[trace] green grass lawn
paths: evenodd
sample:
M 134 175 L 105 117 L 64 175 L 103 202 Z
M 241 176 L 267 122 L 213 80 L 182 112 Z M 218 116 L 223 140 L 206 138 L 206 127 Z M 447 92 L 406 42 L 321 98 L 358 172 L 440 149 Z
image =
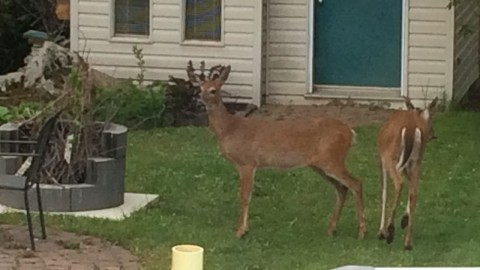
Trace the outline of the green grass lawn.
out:
M 398 225 L 407 201 L 402 200 L 397 216 L 397 233 L 393 244 L 388 245 L 376 237 L 379 219 L 379 171 L 376 154 L 375 141 L 379 126 L 367 126 L 356 128 L 359 137 L 349 156 L 348 167 L 364 184 L 368 234 L 364 240 L 357 240 L 357 223 L 354 209 L 353 196 L 349 194 L 335 237 L 329 237 L 326 233 L 329 218 L 335 202 L 334 188 L 309 169 L 298 169 L 290 171 L 258 170 L 251 206 L 250 231 L 242 241 L 235 237 L 239 206 L 238 190 L 239 182 L 235 168 L 221 157 L 213 137 L 206 128 L 185 128 L 130 132 L 127 165 L 127 190 L 133 192 L 157 193 L 162 198 L 149 207 L 120 222 L 64 217 L 47 217 L 48 225 L 66 230 L 99 236 L 120 243 L 141 257 L 146 269 L 170 269 L 170 250 L 173 245 L 181 243 L 199 244 L 205 248 L 205 269 L 329 269 L 348 264 L 365 264 L 379 266 L 480 265 L 480 114 L 460 112 L 439 115 L 434 124 L 438 138 L 429 144 L 425 156 L 414 226 L 413 251 L 403 251 L 403 232 Z M 1 223 L 24 223 L 24 217 L 19 214 L 0 215 Z

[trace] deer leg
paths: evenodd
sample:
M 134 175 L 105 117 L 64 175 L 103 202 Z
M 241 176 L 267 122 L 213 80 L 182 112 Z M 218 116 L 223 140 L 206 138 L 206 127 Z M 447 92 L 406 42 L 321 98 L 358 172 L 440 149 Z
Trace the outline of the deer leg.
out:
M 410 200 L 407 200 L 407 204 L 406 208 L 405 213 L 402 218 L 401 223 L 401 228 L 404 229 L 407 227 L 409 221 L 410 213 Z
M 406 207 L 405 212 L 401 220 L 401 228 L 404 229 L 407 227 L 409 219 L 410 211 L 410 200 L 407 199 L 407 203 Z M 410 184 L 411 182 L 411 166 L 407 166 L 405 169 L 405 175 L 409 181 Z
M 348 190 L 348 188 L 339 183 L 335 179 L 327 178 L 329 182 L 331 182 L 334 187 L 336 188 L 337 198 L 335 207 L 331 217 L 328 230 L 328 234 L 331 235 L 335 235 L 336 231 L 337 223 L 344 205 Z
M 388 223 L 386 239 L 387 243 L 389 244 L 393 242 L 395 229 L 394 224 L 395 214 L 397 209 L 403 186 L 403 179 L 400 173 L 394 168 L 390 168 L 389 172 L 390 172 L 391 179 L 392 177 L 394 183 L 395 191 L 394 202 L 393 200 L 390 216 L 388 220 Z
M 255 171 L 255 167 L 251 166 L 236 166 L 239 172 L 240 178 L 240 192 L 241 206 L 239 224 L 236 233 L 237 237 L 241 238 L 248 230 L 248 218 L 249 204 L 250 204 L 253 181 Z
M 404 243 L 404 247 L 407 251 L 412 249 L 413 219 L 414 214 L 416 206 L 417 194 L 418 185 L 419 181 L 420 173 L 420 165 L 412 165 L 415 167 L 411 168 L 409 188 L 408 203 L 407 207 L 408 207 L 406 215 L 408 217 L 406 223 L 406 233 Z
M 387 193 L 387 185 L 388 177 L 387 172 L 382 163 L 381 166 L 381 177 L 380 181 L 381 187 L 381 217 L 379 230 L 378 235 L 379 239 L 381 240 L 385 239 L 386 235 L 385 226 L 386 213 Z
M 364 212 L 363 195 L 363 191 L 362 182 L 355 178 L 349 173 L 345 167 L 338 167 L 340 168 L 325 170 L 326 175 L 331 178 L 335 179 L 337 181 L 342 185 L 347 187 L 348 189 L 352 191 L 355 197 L 356 210 L 359 227 L 358 234 L 358 238 L 363 239 L 366 233 L 365 217 Z
M 312 166 L 312 169 L 319 173 L 321 175 L 329 182 L 334 186 L 336 190 L 337 196 L 336 204 L 334 209 L 329 223 L 328 234 L 333 236 L 336 232 L 337 223 L 344 205 L 348 190 L 348 188 L 333 178 L 328 176 L 320 169 L 316 167 Z

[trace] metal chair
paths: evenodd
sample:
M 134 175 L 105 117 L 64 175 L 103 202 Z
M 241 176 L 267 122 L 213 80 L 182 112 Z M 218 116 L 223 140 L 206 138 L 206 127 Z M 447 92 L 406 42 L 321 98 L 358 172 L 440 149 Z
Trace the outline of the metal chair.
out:
M 32 250 L 35 250 L 35 246 L 30 209 L 28 191 L 36 184 L 36 190 L 40 220 L 42 232 L 42 238 L 46 240 L 46 234 L 40 188 L 39 174 L 42 168 L 45 158 L 50 137 L 61 112 L 61 110 L 48 119 L 41 128 L 36 139 L 37 140 L 0 140 L 0 144 L 33 145 L 34 151 L 31 153 L 0 153 L 0 156 L 27 157 L 31 157 L 31 164 L 27 171 L 25 176 L 7 175 L 0 175 L 2 182 L 0 185 L 0 189 L 24 191 L 24 200 L 28 226 L 30 239 Z

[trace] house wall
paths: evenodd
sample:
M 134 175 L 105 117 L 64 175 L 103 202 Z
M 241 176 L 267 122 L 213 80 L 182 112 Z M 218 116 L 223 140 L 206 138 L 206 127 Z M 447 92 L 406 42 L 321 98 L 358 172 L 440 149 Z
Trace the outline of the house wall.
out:
M 275 96 L 302 96 L 307 93 L 308 55 L 308 0 L 268 0 L 267 15 L 268 25 L 267 38 L 267 58 L 266 62 L 267 66 L 266 82 L 267 102 Z
M 218 64 L 232 65 L 232 71 L 224 88 L 236 97 L 248 101 L 258 102 L 260 95 L 255 93 L 261 89 L 261 15 L 262 9 L 261 2 L 257 0 L 225 0 L 224 13 L 224 46 L 188 45 L 181 45 L 182 21 L 182 0 L 151 0 L 152 28 L 150 41 L 132 40 L 117 41 L 111 39 L 111 14 L 113 0 L 77 0 L 72 2 L 72 48 L 81 52 L 96 69 L 119 78 L 135 77 L 139 70 L 132 52 L 132 46 L 135 44 L 143 50 L 147 70 L 144 77 L 148 80 L 166 80 L 168 75 L 186 78 L 185 68 L 191 59 L 196 67 L 201 60 L 205 60 L 207 67 Z
M 405 60 L 403 83 L 406 87 L 406 93 L 414 99 L 432 98 L 436 96 L 442 97 L 444 91 L 451 94 L 452 85 L 453 33 L 453 11 L 447 9 L 448 0 L 405 0 L 405 5 L 409 7 L 406 13 L 404 26 L 406 31 L 405 50 L 404 56 Z M 267 73 L 267 103 L 298 103 L 311 104 L 312 100 L 306 100 L 302 97 L 308 92 L 309 51 L 309 40 L 308 36 L 309 22 L 309 9 L 308 0 L 268 0 L 268 8 Z
M 453 22 L 452 18 L 453 11 L 446 8 L 450 0 L 407 0 L 409 3 L 409 11 L 406 18 L 408 23 L 407 27 L 408 31 L 407 52 L 407 72 L 405 78 L 405 82 L 408 86 L 407 92 L 410 97 L 414 99 L 434 98 L 436 96 L 442 98 L 444 93 L 450 97 L 452 92 L 453 40 Z
M 479 74 L 479 29 L 478 4 L 473 4 L 469 1 L 462 1 L 455 8 L 455 20 L 454 43 L 454 65 L 453 98 L 456 100 L 461 99 L 472 83 L 478 78 Z M 464 27 L 466 26 L 474 32 L 467 34 L 461 30 Z

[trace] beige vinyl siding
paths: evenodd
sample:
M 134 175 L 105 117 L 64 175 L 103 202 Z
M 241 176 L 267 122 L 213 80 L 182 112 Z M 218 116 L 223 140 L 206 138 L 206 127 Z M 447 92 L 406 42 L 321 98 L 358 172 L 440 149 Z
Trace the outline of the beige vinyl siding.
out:
M 472 83 L 478 78 L 479 72 L 479 60 L 478 56 L 479 52 L 479 40 L 478 31 L 479 23 L 477 4 L 472 5 L 470 1 L 464 1 L 455 6 L 455 29 L 454 36 L 455 40 L 454 61 L 454 89 L 453 98 L 456 100 L 461 99 Z M 467 26 L 473 30 L 473 33 L 466 35 L 461 33 L 461 29 L 463 26 Z
M 224 15 L 224 46 L 194 45 L 181 44 L 182 32 L 182 0 L 152 0 L 152 31 L 150 40 L 140 41 L 119 41 L 111 40 L 111 21 L 110 16 L 113 0 L 78 0 L 78 6 L 71 12 L 76 12 L 78 26 L 76 47 L 88 60 L 94 67 L 118 78 L 134 78 L 138 73 L 137 61 L 132 54 L 132 48 L 134 44 L 143 49 L 144 58 L 147 69 L 145 76 L 147 80 L 159 79 L 166 80 L 168 75 L 186 78 L 185 69 L 188 61 L 192 60 L 195 66 L 199 65 L 200 61 L 205 60 L 207 66 L 221 64 L 232 65 L 232 71 L 224 89 L 228 91 L 235 97 L 251 99 L 254 85 L 259 85 L 260 79 L 254 72 L 255 42 L 256 37 L 255 33 L 261 26 L 256 26 L 254 17 L 256 8 L 260 8 L 259 0 L 225 0 Z
M 267 18 L 268 22 L 267 39 L 267 82 L 267 95 L 303 95 L 307 93 L 307 73 L 308 63 L 307 59 L 308 49 L 308 0 L 267 0 Z
M 262 8 L 263 6 L 262 15 L 262 48 L 261 52 L 262 56 L 261 73 L 262 71 L 261 87 L 261 91 L 262 103 L 265 103 L 265 99 L 267 86 L 267 66 L 268 42 L 268 38 L 267 40 L 269 28 L 268 13 L 268 1 L 270 0 L 262 0 Z
M 438 97 L 443 97 L 444 93 L 451 95 L 451 52 L 452 48 L 451 39 L 452 24 L 449 18 L 452 11 L 447 8 L 448 0 L 409 0 L 409 6 L 407 30 L 408 32 L 407 49 L 407 63 L 406 80 L 408 95 L 412 98 L 418 99 Z

